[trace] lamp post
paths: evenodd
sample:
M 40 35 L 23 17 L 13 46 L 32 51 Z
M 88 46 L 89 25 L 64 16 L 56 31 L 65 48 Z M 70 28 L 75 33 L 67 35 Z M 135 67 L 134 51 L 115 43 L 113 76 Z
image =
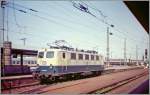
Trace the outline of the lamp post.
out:
M 109 35 L 113 35 L 112 34 L 109 30 L 109 27 L 107 27 L 107 49 L 106 50 L 107 54 L 107 58 L 106 61 L 107 59 L 107 64 L 105 64 L 109 66 L 110 65 L 109 58 L 109 49 L 110 51 L 109 44 Z M 114 25 L 109 25 L 112 27 L 114 27 Z
M 124 65 L 127 65 L 127 61 L 126 52 L 126 37 L 124 40 Z
M 2 18 L 3 22 L 1 23 L 3 23 L 2 28 L 2 33 L 3 39 L 2 37 L 3 42 L 2 40 L 3 45 L 3 49 L 2 60 L 2 67 L 3 73 L 2 71 L 4 77 L 4 70 L 5 64 L 4 51 L 4 43 L 5 37 L 4 39 L 5 34 L 4 36 L 5 24 L 4 25 L 5 17 L 5 9 L 6 1 L 4 0 L 1 1 L 2 14 Z

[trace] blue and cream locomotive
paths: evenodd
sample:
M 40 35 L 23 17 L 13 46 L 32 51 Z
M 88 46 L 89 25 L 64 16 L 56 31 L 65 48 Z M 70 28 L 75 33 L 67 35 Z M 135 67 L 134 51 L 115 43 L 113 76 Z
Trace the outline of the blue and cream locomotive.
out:
M 79 50 L 71 48 L 65 47 L 52 47 L 48 49 L 42 49 L 38 51 L 37 61 L 38 69 L 37 67 L 36 72 L 37 73 L 33 74 L 39 77 L 43 76 L 46 77 L 50 77 L 48 78 L 55 76 L 59 76 L 71 74 L 78 74 L 76 73 L 82 74 L 90 72 L 99 73 L 101 73 L 104 69 L 104 60 L 102 55 L 98 54 L 98 52 L 94 51 L 89 51 Z

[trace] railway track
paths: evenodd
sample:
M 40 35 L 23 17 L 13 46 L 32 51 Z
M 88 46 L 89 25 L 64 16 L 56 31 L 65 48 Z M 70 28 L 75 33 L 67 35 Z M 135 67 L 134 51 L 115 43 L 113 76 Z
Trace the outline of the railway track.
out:
M 40 87 L 44 88 L 42 87 L 47 87 L 51 85 L 56 85 L 54 84 L 63 83 L 61 82 L 55 82 L 49 85 L 42 85 L 38 82 L 33 82 L 33 83 L 25 85 L 14 87 L 10 87 L 6 89 L 3 89 L 2 91 L 3 93 L 3 90 L 7 90 L 18 89 L 22 89 L 27 87 L 29 89 L 26 91 L 22 93 L 30 92 L 33 92 L 40 88 Z M 115 70 L 107 70 L 107 71 L 102 73 L 102 75 L 108 74 L 121 72 L 129 70 L 134 70 L 135 68 L 134 69 L 132 68 L 133 69 L 129 69 Z M 36 86 L 39 86 L 39 88 L 36 88 Z M 68 81 L 72 81 L 74 80 L 70 80 Z M 138 69 L 140 69 L 139 67 Z M 136 68 L 136 69 L 137 69 L 138 68 Z M 90 75 L 90 77 L 91 77 L 91 76 Z M 64 80 L 64 82 L 65 82 L 65 81 Z M 29 90 L 30 89 L 32 90 Z
M 131 82 L 144 76 L 148 74 L 149 73 L 145 72 L 144 73 L 136 75 L 132 77 L 122 80 L 107 86 L 102 88 L 88 93 L 89 94 L 105 94 L 120 87 Z

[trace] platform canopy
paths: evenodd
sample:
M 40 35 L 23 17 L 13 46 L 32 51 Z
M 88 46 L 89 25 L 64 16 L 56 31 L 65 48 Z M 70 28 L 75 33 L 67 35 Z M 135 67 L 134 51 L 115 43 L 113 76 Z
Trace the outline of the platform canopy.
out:
M 129 9 L 134 15 L 144 28 L 149 35 L 149 1 L 124 1 L 124 2 L 127 6 Z
M 37 50 L 33 50 L 21 49 L 16 49 L 12 48 L 11 50 L 11 54 L 19 54 L 26 55 L 37 56 L 37 52 L 39 52 Z M 1 48 L 2 54 L 3 52 L 3 48 Z

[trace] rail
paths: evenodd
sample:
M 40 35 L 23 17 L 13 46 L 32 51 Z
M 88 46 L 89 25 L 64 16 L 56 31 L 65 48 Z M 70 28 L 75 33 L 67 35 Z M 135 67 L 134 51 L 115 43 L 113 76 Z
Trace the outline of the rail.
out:
M 87 93 L 90 94 L 105 94 L 109 92 L 122 86 L 135 80 L 144 76 L 148 74 L 149 73 L 145 73 L 144 71 L 144 73 L 136 75 L 132 77 L 119 81 L 115 83 L 109 85 L 100 89 L 98 89 L 94 91 Z

